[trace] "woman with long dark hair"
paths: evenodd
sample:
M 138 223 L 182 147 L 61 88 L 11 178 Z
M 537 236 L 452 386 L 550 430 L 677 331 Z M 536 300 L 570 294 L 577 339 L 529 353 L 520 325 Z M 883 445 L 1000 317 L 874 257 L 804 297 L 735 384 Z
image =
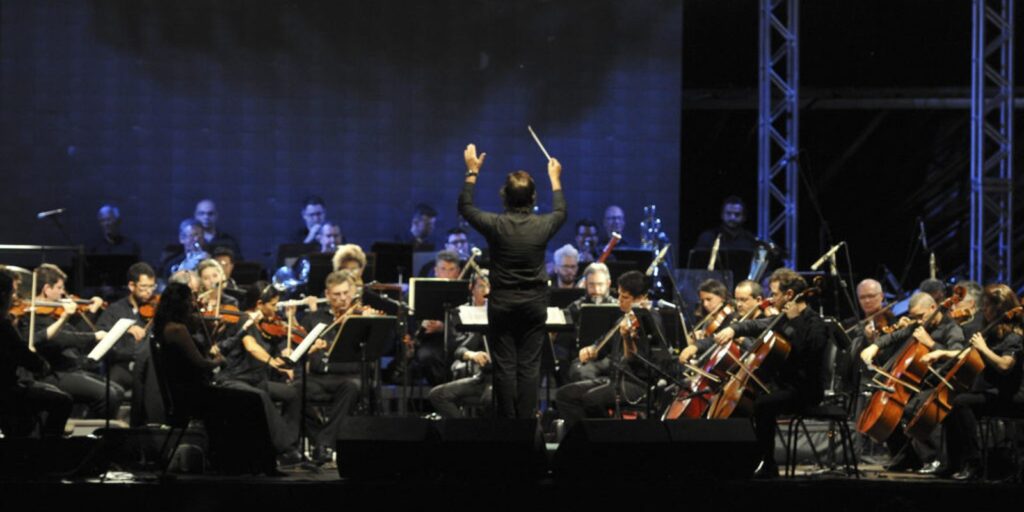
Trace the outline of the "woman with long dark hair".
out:
M 199 412 L 203 397 L 203 390 L 210 382 L 212 371 L 224 362 L 216 348 L 204 348 L 193 335 L 201 328 L 196 312 L 192 290 L 186 284 L 172 283 L 163 292 L 155 314 L 153 329 L 154 336 L 153 356 L 162 385 L 165 389 L 164 398 L 171 402 L 165 404 L 169 421 L 186 420 Z

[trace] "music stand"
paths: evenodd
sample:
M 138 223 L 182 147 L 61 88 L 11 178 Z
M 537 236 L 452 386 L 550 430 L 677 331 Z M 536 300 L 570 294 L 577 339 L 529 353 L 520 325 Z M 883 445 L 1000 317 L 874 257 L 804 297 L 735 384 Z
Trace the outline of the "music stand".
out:
M 323 296 L 325 288 L 325 282 L 326 278 L 333 270 L 333 254 L 315 253 L 310 253 L 305 256 L 308 260 L 310 264 L 308 279 L 305 286 L 307 295 L 318 296 Z
M 468 280 L 454 280 L 439 278 L 411 278 L 409 284 L 409 302 L 416 318 L 420 320 L 436 320 L 444 322 L 444 347 L 446 364 L 450 352 L 448 330 L 447 314 L 450 309 L 469 302 L 470 294 Z
M 623 314 L 618 305 L 612 304 L 583 304 L 580 309 L 579 317 L 577 321 L 577 349 L 587 344 L 591 344 L 601 339 Z
M 353 316 L 344 321 L 337 339 L 328 349 L 328 364 L 335 363 L 347 363 L 358 362 L 360 366 L 360 376 L 362 388 L 367 404 L 371 404 L 371 398 L 369 365 L 371 361 L 379 360 L 383 356 L 393 347 L 393 341 L 397 327 L 397 318 L 393 316 Z
M 565 309 L 573 302 L 585 296 L 587 291 L 583 288 L 557 288 L 551 287 L 549 290 L 549 306 Z
M 723 271 L 731 271 L 734 277 L 737 281 L 746 279 L 749 274 L 753 257 L 753 252 L 744 250 L 719 250 L 714 270 Z M 690 251 L 688 255 L 687 268 L 696 269 L 701 268 L 706 269 L 709 261 L 711 251 L 706 248 L 697 248 Z
M 89 287 L 96 287 L 109 286 L 115 288 L 122 288 L 127 286 L 127 271 L 130 266 L 139 261 L 138 256 L 129 254 L 91 254 L 85 256 L 85 273 L 84 277 L 85 285 Z
M 607 260 L 605 263 L 608 268 L 612 285 L 614 286 L 619 276 L 628 271 L 635 270 L 643 272 L 647 268 L 641 268 L 637 262 L 633 261 L 617 261 Z
M 407 281 L 413 271 L 413 248 L 411 244 L 390 242 L 374 242 L 371 247 L 371 251 L 375 256 L 375 268 L 372 276 L 364 276 L 364 279 L 370 279 L 386 283 L 400 282 L 399 275 Z

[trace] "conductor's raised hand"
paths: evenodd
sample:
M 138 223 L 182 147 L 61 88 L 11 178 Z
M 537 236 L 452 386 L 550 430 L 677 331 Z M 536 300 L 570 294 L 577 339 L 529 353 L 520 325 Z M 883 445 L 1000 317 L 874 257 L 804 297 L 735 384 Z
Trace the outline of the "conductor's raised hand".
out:
M 557 159 L 552 157 L 548 162 L 548 172 L 549 178 L 553 181 L 560 179 L 560 176 L 562 172 L 562 166 Z
M 484 162 L 487 153 L 481 153 L 478 157 L 475 145 L 471 143 L 466 148 L 464 152 L 464 157 L 468 172 L 479 172 Z

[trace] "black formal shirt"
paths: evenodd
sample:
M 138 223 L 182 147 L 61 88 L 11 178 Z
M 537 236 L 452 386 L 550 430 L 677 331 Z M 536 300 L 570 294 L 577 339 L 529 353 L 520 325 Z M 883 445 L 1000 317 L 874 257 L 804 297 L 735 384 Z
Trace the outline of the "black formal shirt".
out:
M 206 249 L 208 253 L 213 254 L 215 249 L 219 247 L 225 247 L 231 249 L 234 255 L 234 261 L 243 261 L 244 257 L 241 250 L 240 245 L 237 240 L 231 235 L 225 232 L 218 230 L 215 236 L 210 240 L 205 243 Z
M 948 315 L 944 314 L 942 320 L 938 323 L 925 329 L 937 345 L 930 350 L 958 350 L 964 347 L 965 340 L 963 330 Z M 916 324 L 879 336 L 874 342 L 881 350 L 893 345 L 901 344 L 910 338 L 917 326 Z
M 96 329 L 108 331 L 121 319 L 128 318 L 135 320 L 138 325 L 143 326 L 147 323 L 142 318 L 138 310 L 131 302 L 129 297 L 125 297 L 108 305 L 96 322 Z M 110 355 L 106 356 L 113 362 L 127 363 L 133 360 L 138 346 L 134 336 L 126 332 L 115 344 L 111 349 Z
M 741 227 L 734 230 L 721 226 L 704 231 L 700 234 L 694 248 L 711 249 L 716 238 L 721 235 L 719 250 L 725 251 L 732 250 L 754 251 L 757 246 L 757 240 L 753 233 Z
M 52 316 L 46 315 L 36 315 L 34 344 L 38 353 L 48 361 L 54 371 L 71 372 L 83 369 L 86 365 L 85 357 L 97 341 L 94 333 L 80 328 L 74 325 L 74 319 L 69 319 L 57 332 L 52 338 L 47 336 L 46 329 L 58 320 Z M 21 320 L 20 331 L 23 338 L 28 339 L 29 321 L 28 314 Z
M 339 325 L 327 330 L 319 336 L 326 341 L 328 345 L 327 349 L 313 353 L 307 353 L 307 357 L 310 364 L 310 373 L 315 374 L 322 374 L 327 373 L 338 374 L 359 373 L 361 368 L 359 362 L 333 363 L 328 363 L 329 357 L 328 353 L 338 333 L 341 326 Z M 308 314 L 301 320 L 301 324 L 309 333 L 319 322 L 328 325 L 333 323 L 335 318 L 332 311 L 328 308 L 320 308 L 316 312 Z
M 796 318 L 783 317 L 773 330 L 790 343 L 791 351 L 773 381 L 779 386 L 796 390 L 809 399 L 820 398 L 824 390 L 824 352 L 827 347 L 828 339 L 827 325 L 817 313 L 808 307 Z M 735 323 L 730 326 L 738 336 L 755 337 L 765 330 L 776 317 L 768 317 Z
M 17 385 L 20 380 L 18 373 L 19 366 L 35 373 L 41 373 L 45 371 L 46 363 L 40 356 L 29 350 L 28 345 L 8 319 L 2 318 L 0 322 L 0 393 Z
M 459 212 L 488 242 L 491 258 L 490 282 L 493 290 L 516 289 L 533 289 L 546 287 L 547 281 L 545 254 L 547 244 L 566 220 L 566 204 L 562 190 L 553 191 L 553 212 L 546 214 L 532 214 L 528 208 L 509 210 L 499 214 L 482 211 L 473 204 L 474 184 L 466 182 L 458 201 Z
M 111 238 L 105 236 L 101 236 L 90 243 L 87 250 L 88 254 L 117 255 L 130 255 L 139 256 L 141 253 L 138 243 L 132 239 L 124 235 L 118 234 Z
M 982 373 L 976 380 L 971 390 L 988 394 L 996 394 L 1001 399 L 1017 401 L 1024 401 L 1024 379 L 1022 379 L 1022 364 L 1021 353 L 1024 348 L 1024 341 L 1019 334 L 1010 332 L 998 339 L 994 330 L 985 335 L 986 342 L 991 350 L 1000 356 L 1013 355 L 1015 359 L 1013 366 L 1007 371 L 1003 372 L 996 368 L 994 364 L 987 363 Z

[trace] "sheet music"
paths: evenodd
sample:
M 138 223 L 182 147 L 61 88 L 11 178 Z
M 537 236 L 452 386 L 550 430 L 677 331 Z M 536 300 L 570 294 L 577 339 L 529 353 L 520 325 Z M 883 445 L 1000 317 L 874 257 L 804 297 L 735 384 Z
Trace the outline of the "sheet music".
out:
M 460 320 L 463 325 L 488 325 L 486 306 L 477 306 L 463 305 L 458 308 L 458 312 Z
M 318 323 L 309 333 L 305 339 L 295 348 L 289 358 L 294 363 L 298 363 L 299 361 L 312 345 L 320 336 L 328 325 L 324 323 Z
M 546 325 L 567 325 L 568 323 L 563 310 L 557 307 L 547 307 L 547 316 Z
M 136 320 L 129 318 L 122 318 L 116 322 L 104 338 L 100 340 L 94 348 L 90 352 L 87 357 L 95 361 L 99 361 L 126 332 L 128 328 L 135 324 Z

